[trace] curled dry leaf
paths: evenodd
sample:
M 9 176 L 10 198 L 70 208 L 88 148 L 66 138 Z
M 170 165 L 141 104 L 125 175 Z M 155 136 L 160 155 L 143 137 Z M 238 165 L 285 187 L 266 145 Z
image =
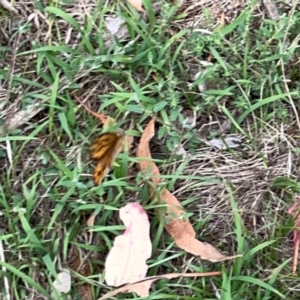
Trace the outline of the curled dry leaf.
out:
M 125 232 L 121 235 L 115 238 L 113 246 L 108 255 L 105 264 L 105 280 L 108 286 L 119 286 L 123 284 L 132 283 L 143 279 L 146 275 L 148 268 L 146 261 L 151 255 L 152 247 L 150 237 L 150 225 L 147 214 L 140 204 L 136 203 L 130 203 L 120 209 L 119 215 L 126 228 Z
M 223 255 L 219 251 L 209 244 L 200 241 L 195 238 L 196 234 L 189 220 L 183 218 L 184 211 L 180 203 L 175 196 L 172 195 L 167 189 L 163 189 L 161 193 L 159 201 L 167 204 L 167 211 L 168 219 L 164 226 L 167 231 L 173 238 L 178 247 L 194 255 L 199 256 L 203 259 L 215 262 L 223 261 L 237 257 L 238 256 L 232 256 L 228 257 Z M 152 119 L 143 132 L 137 151 L 137 156 L 140 160 L 138 165 L 143 174 L 149 174 L 149 170 L 152 175 L 152 181 L 156 187 L 161 181 L 159 169 L 151 160 L 151 155 L 149 147 L 149 142 L 154 135 L 154 128 L 155 120 Z M 148 186 L 154 198 L 156 194 L 151 184 Z
M 200 277 L 217 276 L 221 275 L 221 272 L 209 272 L 207 273 L 175 273 L 167 274 L 145 278 L 144 280 L 130 284 L 127 285 L 110 292 L 98 299 L 99 300 L 111 299 L 111 297 L 121 293 L 136 293 L 138 296 L 145 297 L 149 296 L 149 291 L 152 284 L 156 281 L 162 279 L 172 279 L 180 277 Z

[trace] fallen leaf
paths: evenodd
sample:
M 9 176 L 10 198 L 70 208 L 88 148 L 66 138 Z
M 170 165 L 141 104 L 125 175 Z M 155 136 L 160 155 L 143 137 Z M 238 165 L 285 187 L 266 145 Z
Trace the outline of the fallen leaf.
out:
M 146 11 L 142 8 L 142 4 L 143 4 L 141 0 L 127 0 L 135 9 L 141 12 L 145 13 Z
M 121 27 L 124 23 L 124 21 L 121 17 L 117 16 L 113 17 L 109 16 L 105 18 L 105 26 L 108 31 L 113 35 L 117 34 Z
M 223 255 L 219 251 L 209 244 L 200 241 L 195 238 L 196 234 L 189 220 L 183 217 L 184 211 L 180 203 L 175 196 L 172 195 L 167 189 L 163 189 L 161 193 L 159 201 L 167 204 L 167 221 L 164 226 L 167 231 L 173 238 L 178 247 L 194 255 L 199 256 L 203 259 L 215 262 L 222 261 L 238 257 L 239 256 L 232 256 L 228 257 Z M 150 171 L 152 175 L 152 181 L 156 187 L 159 185 L 161 181 L 160 173 L 158 167 L 151 160 L 151 155 L 149 147 L 149 142 L 154 135 L 154 128 L 155 120 L 152 119 L 143 132 L 137 151 L 137 156 L 139 159 L 139 167 L 142 173 L 146 174 Z M 153 197 L 157 196 L 151 184 L 149 184 L 149 188 Z
M 145 278 L 144 280 L 123 286 L 106 294 L 97 300 L 102 300 L 109 299 L 114 296 L 121 293 L 136 293 L 138 296 L 145 297 L 149 296 L 149 291 L 152 284 L 156 281 L 162 279 L 172 279 L 180 277 L 200 277 L 217 276 L 221 275 L 221 272 L 210 272 L 206 273 L 175 273 L 167 274 Z
M 125 22 L 121 17 L 117 16 L 109 16 L 105 18 L 105 26 L 107 30 L 108 33 L 104 33 L 103 37 L 104 41 L 104 45 L 106 49 L 110 47 L 111 47 L 111 45 L 115 43 L 115 36 L 119 41 L 123 41 L 129 37 L 128 27 L 124 25 L 126 23 Z
M 70 291 L 71 287 L 71 280 L 70 271 L 67 269 L 62 269 L 62 271 L 61 272 L 56 275 L 58 275 L 58 279 L 53 282 L 53 285 L 58 292 L 61 293 L 67 293 Z M 51 295 L 54 296 L 54 292 L 53 291 Z
M 233 148 L 237 148 L 237 147 L 241 146 L 242 139 L 238 136 L 231 135 L 222 139 L 218 139 L 216 138 L 206 142 L 208 143 L 208 144 L 222 150 Z
M 119 214 L 126 228 L 125 232 L 121 235 L 115 238 L 113 246 L 106 259 L 105 266 L 105 280 L 108 286 L 119 286 L 123 284 L 132 283 L 143 279 L 146 275 L 148 268 L 146 261 L 151 255 L 152 247 L 150 237 L 150 224 L 146 213 L 140 204 L 136 203 L 130 203 L 120 209 Z
M 289 208 L 288 213 L 292 215 L 293 216 L 295 220 L 294 223 L 294 227 L 296 227 L 297 228 L 293 230 L 294 252 L 293 263 L 292 270 L 292 274 L 295 275 L 297 270 L 298 258 L 299 247 L 300 241 L 300 197 L 297 197 L 295 203 Z

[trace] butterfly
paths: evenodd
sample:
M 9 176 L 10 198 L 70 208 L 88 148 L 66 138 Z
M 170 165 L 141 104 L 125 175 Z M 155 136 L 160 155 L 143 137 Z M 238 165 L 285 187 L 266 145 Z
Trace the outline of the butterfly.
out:
M 108 132 L 102 134 L 98 137 L 93 140 L 91 147 L 91 155 L 92 159 L 98 161 L 96 166 L 94 170 L 93 178 L 96 185 L 100 184 L 104 178 L 108 173 L 114 162 L 117 156 L 123 149 L 124 144 L 125 140 L 125 135 L 122 133 L 112 132 Z

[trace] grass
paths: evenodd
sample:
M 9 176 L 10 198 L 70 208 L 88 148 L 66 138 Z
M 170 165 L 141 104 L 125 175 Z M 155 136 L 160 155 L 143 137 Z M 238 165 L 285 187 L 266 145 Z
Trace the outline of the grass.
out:
M 168 281 L 162 279 L 153 285 L 149 299 L 206 299 L 236 300 L 298 299 L 300 277 L 291 275 L 293 247 L 291 232 L 293 222 L 287 213 L 299 190 L 299 47 L 300 7 L 288 8 L 277 3 L 282 17 L 277 21 L 271 20 L 250 5 L 235 19 L 223 26 L 197 25 L 204 14 L 197 8 L 190 11 L 165 2 L 158 8 L 147 0 L 143 3 L 149 14 L 146 20 L 132 8 L 122 3 L 94 3 L 83 8 L 75 1 L 48 1 L 46 6 L 39 2 L 31 2 L 25 7 L 16 7 L 29 16 L 34 6 L 39 10 L 30 18 L 13 24 L 12 17 L 0 19 L 8 34 L 1 34 L 0 61 L 1 132 L 0 241 L 0 299 L 50 299 L 52 283 L 62 267 L 78 268 L 78 257 L 87 258 L 84 267 L 72 273 L 71 299 L 80 299 L 79 289 L 83 289 L 88 296 L 91 290 L 95 300 L 109 290 L 103 281 L 103 266 L 114 237 L 124 230 L 117 216 L 118 209 L 129 201 L 139 201 L 147 210 L 151 219 L 151 236 L 153 240 L 153 253 L 149 263 L 149 276 L 173 272 L 205 272 L 222 270 L 222 277 L 197 279 L 185 278 Z M 88 150 L 91 139 L 103 131 L 99 121 L 80 106 L 70 94 L 74 91 L 93 110 L 109 115 L 118 121 L 118 125 L 134 136 L 136 146 L 145 125 L 153 115 L 157 117 L 157 134 L 151 142 L 153 157 L 158 162 L 165 184 L 181 201 L 200 239 L 208 242 L 227 255 L 244 254 L 241 258 L 226 263 L 208 263 L 179 250 L 163 229 L 163 222 L 153 213 L 145 178 L 135 169 L 135 146 L 130 153 L 120 154 L 115 168 L 100 186 L 94 186 L 91 179 L 92 167 Z M 124 19 L 128 32 L 126 38 L 119 37 L 110 42 L 104 30 L 106 16 L 113 14 Z M 228 133 L 241 135 L 241 147 L 219 151 L 207 145 L 208 139 L 225 137 Z M 87 218 L 93 213 L 97 214 L 93 244 L 88 243 Z M 189 155 L 185 159 L 173 151 L 181 143 Z M 185 118 L 192 113 L 197 116 L 196 126 L 189 125 Z M 28 112 L 16 121 L 16 111 L 23 112 L 32 106 L 30 118 Z M 139 299 L 133 295 L 122 294 L 115 299 Z M 197 86 L 201 84 L 207 86 L 201 93 Z M 190 19 L 196 24 L 192 29 Z

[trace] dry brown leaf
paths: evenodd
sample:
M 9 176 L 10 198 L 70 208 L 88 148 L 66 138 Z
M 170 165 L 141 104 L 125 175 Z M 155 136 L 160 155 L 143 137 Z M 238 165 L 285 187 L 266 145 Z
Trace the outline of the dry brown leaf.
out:
M 114 244 L 106 259 L 105 266 L 105 280 L 108 285 L 113 286 L 119 286 L 124 284 L 131 283 L 144 279 L 147 273 L 148 268 L 146 261 L 151 255 L 152 247 L 150 237 L 150 225 L 147 214 L 140 204 L 136 203 L 130 203 L 120 209 L 119 214 L 126 228 L 125 232 L 122 235 L 115 237 Z
M 174 196 L 166 189 L 164 189 L 161 194 L 159 201 L 167 204 L 167 211 L 168 219 L 164 226 L 167 231 L 173 238 L 178 247 L 194 255 L 199 256 L 203 259 L 214 262 L 218 262 L 238 257 L 239 256 L 225 256 L 222 254 L 210 244 L 200 241 L 195 238 L 196 234 L 189 220 L 183 218 L 184 211 L 180 203 L 175 196 Z M 140 143 L 137 149 L 137 156 L 140 160 L 139 163 L 139 167 L 142 173 L 147 174 L 150 170 L 152 175 L 152 181 L 156 187 L 161 182 L 159 168 L 151 161 L 151 155 L 149 147 L 149 142 L 154 135 L 154 127 L 155 121 L 153 118 L 145 129 L 140 140 Z M 149 183 L 149 188 L 154 198 L 157 195 Z
M 142 8 L 142 4 L 143 4 L 141 0 L 127 0 L 135 9 L 141 12 L 146 13 L 146 11 Z
M 106 294 L 97 300 L 102 300 L 109 299 L 114 296 L 121 293 L 136 293 L 138 296 L 145 297 L 149 296 L 149 291 L 152 284 L 156 281 L 162 279 L 172 279 L 180 277 L 200 277 L 217 276 L 221 275 L 221 272 L 210 272 L 206 273 L 173 273 L 145 278 L 144 280 L 137 282 L 121 287 Z
M 116 35 L 121 29 L 124 23 L 125 22 L 123 18 L 119 16 L 107 16 L 104 21 L 106 29 L 110 32 L 111 35 Z

